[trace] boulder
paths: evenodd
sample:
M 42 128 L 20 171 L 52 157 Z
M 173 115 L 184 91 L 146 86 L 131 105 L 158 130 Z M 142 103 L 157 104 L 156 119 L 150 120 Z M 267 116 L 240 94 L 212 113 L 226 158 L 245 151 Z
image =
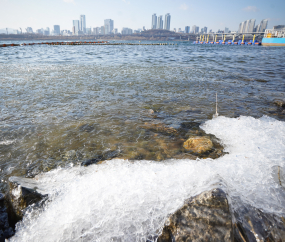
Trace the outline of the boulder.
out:
M 14 177 L 10 177 L 9 180 L 9 187 L 8 198 L 14 212 L 18 218 L 20 220 L 23 216 L 24 212 L 27 207 L 34 204 L 39 203 L 46 198 L 47 198 L 47 193 L 43 190 L 38 188 L 37 183 L 35 180 L 27 178 Z
M 185 149 L 194 153 L 201 154 L 211 150 L 213 148 L 213 144 L 211 140 L 209 138 L 201 136 L 194 136 L 196 137 L 191 137 L 187 140 L 184 142 L 183 146 Z
M 14 233 L 13 229 L 10 227 L 8 217 L 7 209 L 5 203 L 5 197 L 1 192 L 0 194 L 0 242 L 4 242 L 6 238 L 8 238 L 15 234 Z
M 233 241 L 232 219 L 227 198 L 225 192 L 219 188 L 217 188 L 207 191 L 186 201 L 182 207 L 169 217 L 165 225 L 161 234 L 158 238 L 157 242 L 174 242 L 191 241 Z

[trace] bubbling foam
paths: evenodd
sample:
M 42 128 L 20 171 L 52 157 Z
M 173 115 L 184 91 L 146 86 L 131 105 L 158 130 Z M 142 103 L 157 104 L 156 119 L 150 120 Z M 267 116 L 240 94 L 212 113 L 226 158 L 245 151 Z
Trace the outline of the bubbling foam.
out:
M 206 132 L 216 135 L 223 143 L 228 154 L 215 160 L 211 159 L 183 160 L 168 160 L 163 162 L 145 161 L 129 161 L 118 159 L 111 160 L 99 165 L 92 165 L 88 167 L 73 167 L 66 169 L 58 169 L 36 176 L 38 186 L 43 188 L 49 195 L 50 200 L 43 209 L 30 211 L 25 215 L 23 221 L 18 224 L 16 234 L 10 241 L 144 241 L 148 239 L 152 241 L 159 234 L 168 215 L 178 209 L 183 203 L 185 199 L 198 194 L 209 188 L 214 181 L 221 180 L 225 183 L 230 197 L 238 196 L 243 202 L 252 204 L 269 212 L 280 214 L 285 214 L 284 203 L 285 199 L 284 190 L 274 180 L 272 176 L 272 167 L 284 165 L 285 149 L 285 123 L 266 117 L 255 119 L 251 117 L 228 118 L 220 116 L 206 122 L 202 127 Z

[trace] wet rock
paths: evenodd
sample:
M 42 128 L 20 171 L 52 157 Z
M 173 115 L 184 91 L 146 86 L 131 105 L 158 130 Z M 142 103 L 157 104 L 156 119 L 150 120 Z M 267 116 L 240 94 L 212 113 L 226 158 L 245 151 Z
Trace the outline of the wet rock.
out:
M 67 151 L 64 156 L 64 158 L 68 159 L 72 159 L 76 158 L 76 151 L 74 150 L 69 150 L 71 151 Z
M 199 154 L 209 151 L 213 148 L 213 144 L 211 140 L 210 139 L 206 137 L 197 136 L 195 137 L 191 137 L 187 140 L 184 142 L 183 147 L 187 150 L 191 151 L 191 152 Z
M 285 100 L 283 99 L 284 100 L 280 99 L 276 99 L 275 101 L 274 99 L 274 104 L 280 106 L 281 107 L 285 107 Z
M 160 133 L 165 135 L 169 135 L 174 136 L 172 135 L 177 135 L 178 133 L 176 129 L 172 127 L 170 127 L 162 123 L 148 123 L 146 122 L 142 127 L 142 128 L 155 132 Z
M 81 125 L 79 128 L 79 131 L 82 132 L 91 132 L 95 129 L 95 125 L 87 124 L 83 124 L 85 125 Z
M 257 209 L 250 205 L 243 205 L 235 210 L 234 215 L 235 220 L 234 227 L 234 237 L 236 242 L 254 242 L 258 241 L 271 242 L 280 242 L 284 241 L 285 235 L 285 219 L 272 214 L 262 212 L 260 209 Z
M 37 182 L 31 179 L 27 178 L 14 177 L 10 177 L 9 180 L 9 189 L 8 198 L 13 210 L 18 218 L 18 220 L 22 218 L 25 210 L 28 206 L 41 202 L 43 199 L 47 198 L 47 193 L 43 190 L 38 188 L 37 186 Z
M 8 238 L 15 234 L 9 223 L 8 215 L 7 210 L 5 203 L 5 198 L 4 194 L 0 193 L 0 242 L 4 242 L 6 238 Z
M 108 160 L 118 157 L 121 153 L 121 151 L 119 150 L 108 150 L 110 151 L 106 151 L 101 154 L 98 155 L 91 159 L 86 160 L 81 163 L 81 166 L 90 166 L 88 165 L 99 163 L 101 161 Z
M 202 241 L 233 241 L 232 220 L 226 195 L 224 191 L 218 188 L 203 193 L 186 201 L 182 207 L 169 217 L 168 221 L 166 222 L 161 235 L 159 236 L 157 241 L 159 242 Z

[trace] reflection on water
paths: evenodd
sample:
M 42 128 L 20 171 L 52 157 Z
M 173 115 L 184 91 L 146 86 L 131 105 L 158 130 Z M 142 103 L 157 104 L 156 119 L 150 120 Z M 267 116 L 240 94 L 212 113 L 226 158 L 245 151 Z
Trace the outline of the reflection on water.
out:
M 119 150 L 120 158 L 158 160 L 191 157 L 182 147 L 183 142 L 195 131 L 190 127 L 182 129 L 181 123 L 190 122 L 201 123 L 211 118 L 215 111 L 215 94 L 218 93 L 220 115 L 235 117 L 242 115 L 260 117 L 264 114 L 285 121 L 283 109 L 273 105 L 273 98 L 284 98 L 285 87 L 283 81 L 285 77 L 283 64 L 285 61 L 284 48 L 274 48 L 235 46 L 199 46 L 186 43 L 178 43 L 178 45 L 156 46 L 29 46 L 5 48 L 0 48 L 0 93 L 1 97 L 0 108 L 1 112 L 0 155 L 1 179 L 6 180 L 8 176 L 15 175 L 33 176 L 42 171 L 48 171 L 59 166 L 64 166 L 70 162 L 78 163 L 109 150 Z M 163 127 L 157 130 L 147 126 Z M 176 133 L 167 131 L 174 129 Z

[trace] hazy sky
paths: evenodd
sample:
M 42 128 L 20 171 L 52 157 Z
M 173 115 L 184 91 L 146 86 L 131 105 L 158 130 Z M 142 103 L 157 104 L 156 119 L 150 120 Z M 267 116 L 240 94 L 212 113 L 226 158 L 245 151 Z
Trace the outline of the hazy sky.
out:
M 235 32 L 238 29 L 239 23 L 248 19 L 256 18 L 256 25 L 263 19 L 269 18 L 269 28 L 279 24 L 285 25 L 285 0 L 250 0 L 226 1 L 204 0 L 200 1 L 188 0 L 144 0 L 140 1 L 136 0 L 63 0 L 0 0 L 0 29 L 8 27 L 16 29 L 30 27 L 35 31 L 36 29 L 49 27 L 52 29 L 54 25 L 60 25 L 61 29 L 72 30 L 72 20 L 79 19 L 79 14 L 86 14 L 86 27 L 98 27 L 103 25 L 105 19 L 114 19 L 114 27 L 120 31 L 122 27 L 128 27 L 134 29 L 142 28 L 144 25 L 148 30 L 151 25 L 151 18 L 152 14 L 163 15 L 163 20 L 166 13 L 171 13 L 171 30 L 174 28 L 181 28 L 184 30 L 185 26 L 198 25 L 200 28 L 206 26 L 214 31 L 228 27 Z

